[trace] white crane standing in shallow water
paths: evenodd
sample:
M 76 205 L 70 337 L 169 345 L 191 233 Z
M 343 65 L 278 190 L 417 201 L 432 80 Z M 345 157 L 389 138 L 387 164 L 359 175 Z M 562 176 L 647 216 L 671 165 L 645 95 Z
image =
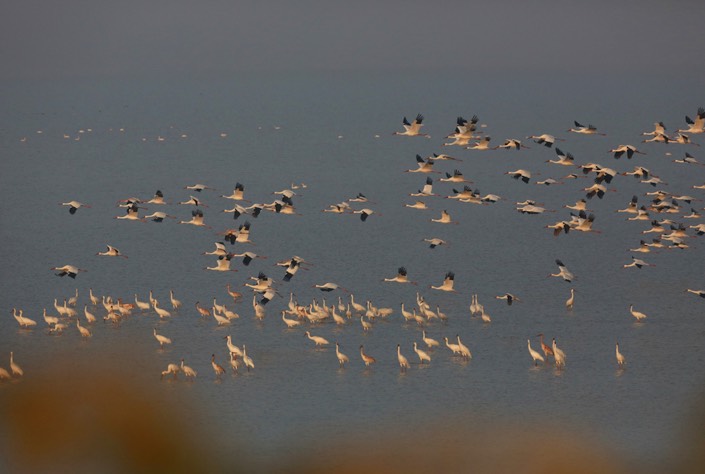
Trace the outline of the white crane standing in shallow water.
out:
M 23 371 L 19 365 L 15 363 L 14 358 L 14 354 L 11 350 L 10 355 L 10 366 L 11 372 L 13 376 L 20 377 L 24 375 Z
M 326 339 L 320 336 L 312 336 L 309 331 L 306 331 L 304 335 L 315 343 L 315 346 L 320 347 L 329 345 L 329 341 Z
M 159 342 L 160 346 L 161 349 L 166 343 L 167 345 L 172 343 L 171 339 L 165 336 L 161 335 L 156 332 L 156 328 L 153 328 L 153 332 L 155 339 Z
M 445 344 L 451 352 L 455 355 L 460 355 L 460 349 L 459 345 L 454 343 L 450 343 L 447 337 L 444 337 Z
M 626 361 L 625 357 L 621 353 L 619 349 L 619 344 L 617 341 L 615 348 L 615 353 L 617 362 L 619 367 L 622 369 Z
M 251 370 L 249 369 L 254 369 L 255 367 L 254 363 L 252 359 L 252 358 L 247 355 L 246 345 L 243 344 L 242 353 L 243 351 L 242 358 L 248 372 Z
M 461 340 L 459 336 L 460 335 L 456 335 L 457 344 L 460 352 L 460 354 L 463 358 L 467 359 L 471 359 L 472 357 L 471 353 L 467 346 L 464 345 Z
M 567 309 L 572 310 L 574 305 L 575 297 L 575 291 L 572 287 L 570 290 L 570 297 L 566 300 L 565 305 Z
M 404 372 L 409 368 L 409 363 L 407 358 L 402 354 L 401 353 L 400 344 L 397 344 L 397 355 L 398 361 L 400 368 L 401 371 Z
M 194 377 L 194 379 L 197 375 L 197 372 L 189 366 L 185 365 L 184 360 L 182 357 L 180 368 L 184 375 L 188 377 Z
M 76 323 L 77 327 L 82 337 L 85 338 L 91 337 L 91 333 L 87 328 L 80 325 L 80 322 L 77 318 Z
M 340 367 L 344 367 L 347 362 L 349 362 L 349 357 L 341 352 L 340 353 L 339 346 L 339 345 L 336 341 L 336 356 L 338 360 Z
M 545 360 L 543 356 L 538 352 L 531 347 L 530 341 L 531 340 L 527 339 L 527 345 L 529 353 L 533 360 L 535 366 L 539 365 L 538 364 L 538 361 L 545 362 Z
M 172 375 L 175 380 L 180 369 L 180 366 L 176 364 L 172 363 L 169 363 L 166 370 L 165 370 L 161 372 L 161 376 L 162 378 L 166 375 Z
M 159 307 L 159 303 L 155 300 L 153 304 L 153 308 L 154 310 L 160 318 L 161 319 L 163 319 L 171 316 L 170 312 L 164 309 Z
M 637 322 L 641 322 L 641 320 L 646 318 L 648 316 L 647 315 L 641 312 L 634 310 L 634 305 L 630 305 L 629 310 L 631 315 L 635 318 L 636 318 Z
M 552 347 L 555 363 L 557 368 L 562 369 L 565 365 L 565 359 L 566 359 L 564 351 L 557 347 L 555 338 L 553 338 L 552 343 Z
M 419 349 L 416 341 L 414 341 L 413 346 L 415 352 L 419 358 L 420 363 L 422 364 L 425 362 L 431 363 L 431 358 L 429 354 L 421 349 Z
M 440 344 L 437 340 L 427 336 L 425 330 L 426 329 L 422 330 L 422 339 L 426 345 L 429 349 L 432 349 L 439 346 Z

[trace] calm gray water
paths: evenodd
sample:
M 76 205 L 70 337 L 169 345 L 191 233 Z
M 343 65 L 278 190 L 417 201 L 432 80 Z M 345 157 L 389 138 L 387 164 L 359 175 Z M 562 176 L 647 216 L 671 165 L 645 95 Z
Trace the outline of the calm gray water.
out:
M 545 163 L 556 154 L 524 137 L 548 132 L 566 140 L 557 145 L 581 163 L 595 162 L 624 173 L 641 164 L 668 183 L 658 189 L 697 197 L 692 206 L 702 211 L 704 167 L 672 163 L 687 151 L 705 163 L 702 147 L 639 142 L 656 121 L 665 121 L 670 133 L 684 124 L 704 102 L 702 82 L 656 78 L 636 84 L 629 78 L 535 77 L 518 83 L 507 77 L 330 77 L 247 78 L 231 82 L 4 83 L 9 102 L 2 113 L 2 258 L 5 268 L 0 295 L 0 367 L 12 350 L 26 374 L 20 383 L 0 383 L 0 392 L 8 396 L 61 359 L 139 384 L 156 404 L 179 403 L 181 420 L 211 437 L 216 446 L 245 448 L 249 460 L 266 469 L 303 456 L 331 457 L 329 447 L 366 433 L 375 444 L 390 442 L 384 433 L 452 425 L 453 429 L 432 430 L 440 443 L 465 430 L 518 424 L 540 433 L 551 425 L 642 469 L 674 464 L 705 381 L 704 301 L 684 289 L 705 289 L 702 236 L 688 239 L 689 249 L 662 249 L 642 256 L 656 267 L 623 269 L 649 221 L 627 221 L 621 210 L 635 194 L 645 205 L 653 188 L 629 176 L 616 176 L 606 197 L 589 201 L 598 233 L 572 233 L 555 238 L 544 226 L 570 216 L 562 206 L 579 200 L 592 179 L 563 180 L 562 186 L 537 186 L 536 179 L 558 178 L 579 170 Z M 144 301 L 150 289 L 167 309 L 170 288 L 185 306 L 163 322 L 152 311 L 127 317 L 120 325 L 98 321 L 89 340 L 82 340 L 73 324 L 62 336 L 50 335 L 41 317 L 43 307 L 54 315 L 53 301 L 70 297 L 79 288 L 79 310 L 88 302 L 88 290 L 132 302 L 135 293 Z M 311 285 L 333 281 L 351 291 L 357 300 L 396 310 L 364 334 L 358 319 L 341 328 L 329 323 L 287 330 L 279 316 L 292 290 L 303 304 L 325 297 L 329 304 L 350 296 L 341 291 L 323 295 Z M 444 173 L 458 167 L 480 192 L 499 194 L 504 200 L 484 207 L 442 199 L 463 185 L 436 182 L 426 211 L 404 208 L 427 175 L 403 172 L 433 152 L 452 154 L 463 162 L 438 161 L 434 168 Z M 425 330 L 436 339 L 460 335 L 474 356 L 464 363 L 442 347 L 433 351 L 430 367 L 419 367 L 411 345 L 421 341 L 421 328 L 402 321 L 398 305 L 414 306 L 417 291 L 448 315 L 448 322 L 430 321 Z M 254 245 L 236 244 L 234 251 L 250 250 L 268 258 L 228 273 L 204 271 L 216 257 L 200 255 L 222 238 L 216 234 L 246 221 L 251 221 Z M 513 136 L 532 148 L 481 152 L 441 146 L 459 114 L 468 118 L 476 113 L 496 145 Z M 234 202 L 218 196 L 230 193 L 237 181 L 245 185 L 245 197 L 253 202 L 272 202 L 272 193 L 303 182 L 294 199 L 298 217 L 263 212 L 258 219 L 221 213 Z M 147 200 L 160 188 L 171 205 L 145 207 L 178 216 L 162 223 L 119 221 L 118 200 L 134 196 Z M 269 302 L 264 322 L 255 321 L 249 290 L 241 286 L 261 270 L 274 278 L 281 297 Z M 256 370 L 216 379 L 210 366 L 211 353 L 225 366 L 228 334 L 254 358 Z M 534 368 L 526 348 L 527 337 L 538 351 L 538 332 L 554 337 L 567 354 L 566 369 Z M 357 215 L 320 213 L 320 210 L 364 192 L 376 213 L 363 223 Z M 191 207 L 174 204 L 196 193 L 183 188 L 196 182 L 213 187 L 200 193 L 208 229 L 176 224 L 190 218 Z M 223 328 L 198 316 L 193 304 L 209 306 L 214 298 L 240 313 L 242 318 Z M 183 357 L 199 373 L 195 382 L 161 380 L 158 373 Z M 340 371 L 333 348 L 318 350 L 303 335 L 307 329 L 338 343 L 352 361 Z M 392 136 L 406 115 L 409 119 L 422 112 L 429 139 Z M 275 262 L 297 254 L 313 264 L 286 284 Z M 648 154 L 616 160 L 606 151 L 622 143 L 635 144 Z M 469 315 L 470 294 L 477 293 L 493 321 L 488 325 Z M 556 213 L 520 215 L 513 204 L 531 198 Z M 74 280 L 55 277 L 50 268 L 70 263 L 89 270 Z M 583 136 L 566 132 L 574 120 L 595 125 L 608 136 Z M 545 276 L 556 270 L 557 257 L 577 276 L 573 284 Z M 380 282 L 404 265 L 417 286 Z M 38 322 L 36 329 L 20 329 L 9 313 L 16 307 Z M 530 185 L 515 181 L 502 173 L 521 167 L 535 174 Z M 457 293 L 432 291 L 453 270 Z M 74 199 L 92 205 L 72 215 L 58 203 Z M 245 299 L 235 307 L 224 289 L 227 283 L 243 291 Z M 129 259 L 96 256 L 108 243 L 120 249 Z M 399 374 L 396 344 L 413 364 L 406 374 Z M 357 353 L 361 343 L 378 363 L 366 370 Z M 161 351 L 151 333 L 154 327 L 174 341 Z M 690 226 L 703 220 L 681 219 L 691 206 L 683 202 L 683 213 L 663 215 Z M 628 368 L 618 371 L 613 352 L 618 340 Z M 493 297 L 509 291 L 522 300 L 511 307 Z M 438 236 L 451 244 L 431 250 L 421 239 Z M 446 208 L 459 225 L 431 223 Z M 571 287 L 576 289 L 576 306 L 570 313 L 563 307 Z M 629 313 L 630 303 L 649 317 L 639 325 Z

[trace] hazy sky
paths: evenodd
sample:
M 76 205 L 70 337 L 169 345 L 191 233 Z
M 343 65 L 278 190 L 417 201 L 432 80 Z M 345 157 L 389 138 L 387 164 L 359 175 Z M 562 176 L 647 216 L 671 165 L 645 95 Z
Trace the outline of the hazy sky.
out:
M 511 1 L 495 0 L 421 1 L 411 0 L 299 1 L 94 0 L 5 0 L 0 21 L 1 78 L 30 78 L 136 76 L 179 74 L 206 76 L 254 71 L 353 70 L 504 71 L 574 71 L 635 72 L 668 69 L 705 76 L 705 55 L 702 51 L 705 0 L 570 1 L 566 0 Z

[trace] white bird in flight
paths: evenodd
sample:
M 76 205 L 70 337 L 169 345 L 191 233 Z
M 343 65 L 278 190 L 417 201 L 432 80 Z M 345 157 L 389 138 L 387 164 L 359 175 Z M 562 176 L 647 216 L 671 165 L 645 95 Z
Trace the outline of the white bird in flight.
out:
M 52 267 L 51 270 L 60 272 L 55 275 L 62 277 L 68 275 L 70 278 L 75 279 L 79 272 L 86 272 L 87 270 L 79 268 L 73 265 L 66 265 L 59 267 Z
M 107 250 L 103 252 L 99 252 L 95 255 L 104 256 L 115 256 L 119 257 L 128 258 L 128 256 L 122 254 L 119 249 L 109 245 L 107 245 Z
M 80 207 L 90 208 L 91 206 L 80 202 L 75 200 L 71 200 L 73 201 L 65 202 L 61 203 L 62 206 L 67 206 L 69 207 L 69 211 L 72 215 L 76 213 L 77 209 L 82 208 Z
M 402 132 L 394 132 L 393 135 L 414 136 L 420 136 L 430 138 L 430 135 L 421 133 L 420 130 L 423 125 L 422 122 L 424 118 L 422 114 L 417 114 L 416 118 L 410 123 L 405 116 L 403 119 L 403 126 L 405 130 Z
M 576 121 L 574 121 L 575 127 L 568 129 L 569 132 L 580 133 L 578 134 L 597 135 L 606 136 L 606 134 L 598 132 L 596 127 L 591 124 L 586 125 L 588 126 L 583 125 Z
M 555 261 L 559 268 L 559 272 L 555 274 L 551 274 L 548 276 L 560 277 L 564 279 L 565 281 L 570 282 L 574 279 L 573 273 L 568 270 L 561 260 L 557 259 Z

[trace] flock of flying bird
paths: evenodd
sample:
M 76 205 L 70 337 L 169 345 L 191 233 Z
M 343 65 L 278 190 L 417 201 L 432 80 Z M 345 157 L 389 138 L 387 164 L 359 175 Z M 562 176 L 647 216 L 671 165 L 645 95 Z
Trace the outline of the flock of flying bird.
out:
M 684 194 L 674 194 L 655 187 L 666 183 L 648 169 L 637 165 L 633 170 L 621 173 L 598 163 L 576 164 L 574 156 L 558 147 L 555 142 L 567 140 L 546 133 L 526 137 L 537 145 L 555 149 L 556 158 L 545 162 L 578 171 L 561 178 L 567 180 L 593 175 L 593 184 L 582 189 L 585 194 L 572 205 L 566 205 L 570 217 L 546 226 L 556 237 L 571 232 L 601 232 L 593 227 L 596 217 L 588 208 L 588 200 L 606 197 L 608 184 L 619 175 L 632 176 L 655 189 L 646 193 L 649 202 L 640 203 L 636 194 L 621 212 L 629 214 L 628 221 L 648 221 L 652 227 L 641 233 L 658 235 L 649 242 L 644 239 L 630 252 L 645 254 L 660 248 L 687 249 L 690 237 L 705 234 L 705 223 L 687 225 L 675 215 L 696 223 L 702 216 L 693 203 L 700 199 Z M 281 320 L 288 329 L 309 328 L 302 334 L 319 350 L 334 345 L 339 366 L 344 368 L 351 359 L 342 352 L 340 344 L 313 333 L 325 322 L 343 327 L 359 320 L 361 331 L 368 332 L 377 320 L 391 317 L 395 309 L 377 307 L 368 299 L 364 305 L 355 301 L 354 293 L 331 281 L 314 285 L 324 296 L 309 303 L 298 302 L 290 285 L 288 305 L 281 311 Z M 250 238 L 251 223 L 263 212 L 298 215 L 293 200 L 308 187 L 304 183 L 273 193 L 277 197 L 268 203 L 252 203 L 245 198 L 245 186 L 237 182 L 231 194 L 218 196 L 234 203 L 219 212 L 232 214 L 234 221 L 243 223 L 218 233 L 222 237 L 212 249 L 201 254 L 216 257 L 213 266 L 203 267 L 209 271 L 226 272 L 237 271 L 231 264 L 237 258 L 245 270 L 255 260 L 268 258 L 251 251 L 234 252 L 228 248 L 254 243 Z M 77 288 L 74 294 L 60 303 L 54 299 L 55 316 L 42 312 L 49 333 L 59 335 L 73 325 L 83 338 L 91 337 L 97 311 L 104 311 L 103 320 L 118 324 L 134 313 L 153 312 L 162 321 L 185 309 L 172 290 L 169 296 L 170 310 L 165 309 L 150 291 L 148 300 L 141 301 L 137 294 L 127 299 L 96 295 L 89 289 L 89 301 L 83 305 L 83 312 L 77 311 L 79 294 Z M 171 218 L 181 224 L 207 228 L 205 208 L 209 207 L 200 196 L 216 190 L 204 184 L 194 184 L 183 188 L 197 195 L 175 204 L 192 208 L 190 220 L 180 220 L 175 216 L 159 210 L 142 214 L 145 209 L 164 208 L 168 203 L 160 189 L 150 199 L 130 198 L 119 200 L 117 205 L 125 210 L 114 219 L 162 223 Z M 419 325 L 422 337 L 411 344 L 420 364 L 429 364 L 437 349 L 445 346 L 454 357 L 469 360 L 473 356 L 459 335 L 442 338 L 442 342 L 427 335 L 426 329 L 432 320 L 445 321 L 449 318 L 437 305 L 434 310 L 419 290 L 416 294 L 416 306 L 410 310 L 401 303 L 400 314 L 405 322 Z M 313 264 L 296 255 L 275 263 L 283 269 L 276 279 L 261 271 L 242 286 L 252 289 L 252 305 L 255 317 L 260 320 L 265 318 L 268 303 L 282 294 L 301 268 L 308 269 Z M 470 121 L 458 116 L 453 132 L 445 138 L 453 140 L 442 145 L 471 150 L 521 150 L 529 147 L 513 137 L 491 148 L 491 138 L 478 129 L 478 118 L 474 115 Z M 425 198 L 436 196 L 431 175 L 439 173 L 434 167 L 437 162 L 462 161 L 449 155 L 435 153 L 429 158 L 416 155 L 416 167 L 405 171 L 426 175 L 423 187 L 408 195 L 417 199 L 404 205 L 407 209 L 429 210 Z M 705 110 L 700 108 L 695 119 L 686 116 L 687 127 L 670 136 L 662 122 L 655 123 L 654 130 L 643 132 L 646 142 L 699 146 L 689 136 L 705 132 Z M 210 305 L 194 304 L 195 311 L 202 318 L 211 318 L 219 326 L 226 326 L 241 317 L 234 308 L 247 297 L 227 284 L 226 288 L 233 305 L 218 304 L 216 296 Z M 464 203 L 487 205 L 501 201 L 502 197 L 473 190 L 462 171 L 456 168 L 437 181 L 464 187 L 445 197 Z M 327 213 L 359 215 L 361 222 L 381 214 L 368 207 L 372 203 L 363 193 L 321 209 Z M 553 362 L 559 370 L 566 365 L 566 355 L 553 337 L 550 345 L 545 342 L 543 333 L 538 333 L 540 353 L 527 341 L 528 351 L 533 364 Z M 227 363 L 233 371 L 254 369 L 255 365 L 245 345 L 237 346 L 228 334 L 224 347 Z M 393 135 L 431 138 L 421 132 L 424 118 L 420 113 L 413 121 L 403 120 L 403 129 Z M 181 372 L 188 378 L 195 378 L 198 373 L 181 359 L 169 364 L 160 375 L 176 377 Z M 625 156 L 629 159 L 644 153 L 634 145 L 622 144 L 609 150 L 616 161 Z M 474 293 L 471 297 L 470 314 L 488 324 L 492 319 Z M 549 211 L 531 199 L 517 203 L 517 211 L 526 214 L 542 214 Z M 73 278 L 87 270 L 71 264 L 51 267 L 57 276 Z M 440 284 L 427 286 L 433 290 L 456 293 L 454 272 L 448 271 Z M 10 372 L 0 366 L 0 380 L 23 376 L 23 372 L 10 351 Z M 409 279 L 407 269 L 402 265 L 394 276 L 383 278 L 382 282 L 419 285 Z M 22 329 L 32 330 L 38 323 L 13 307 L 12 314 Z M 571 283 L 575 276 L 560 259 L 555 259 L 559 271 L 549 275 Z M 576 123 L 567 132 L 588 135 L 603 135 L 595 126 Z M 533 179 L 530 170 L 518 169 L 504 174 L 528 185 Z M 441 224 L 458 224 L 446 209 L 429 221 Z M 377 361 L 361 343 L 359 347 L 360 360 L 366 368 Z M 107 243 L 106 250 L 95 255 L 128 259 L 117 247 Z M 154 327 L 152 333 L 160 348 L 171 345 L 173 340 Z M 215 375 L 220 378 L 226 371 L 213 351 L 209 359 Z M 695 167 L 703 166 L 691 153 L 685 151 L 684 158 L 672 162 Z M 401 372 L 410 369 L 410 363 L 397 343 L 396 355 Z M 645 268 L 653 265 L 634 255 L 624 268 Z M 60 204 L 69 208 L 70 215 L 91 205 L 72 200 Z M 325 296 L 334 291 L 350 293 L 345 299 L 338 295 L 337 304 L 326 302 Z M 448 244 L 443 238 L 424 238 L 430 249 Z M 520 299 L 509 292 L 495 297 L 511 305 Z M 640 323 L 648 316 L 629 305 L 630 314 Z M 626 358 L 615 343 L 615 355 L 618 366 L 623 368 Z M 572 287 L 564 306 L 571 311 L 576 301 Z M 562 183 L 549 177 L 535 184 L 549 186 Z M 688 292 L 705 299 L 705 291 L 687 288 Z M 692 187 L 705 191 L 705 183 Z M 670 218 L 656 217 L 668 213 Z

